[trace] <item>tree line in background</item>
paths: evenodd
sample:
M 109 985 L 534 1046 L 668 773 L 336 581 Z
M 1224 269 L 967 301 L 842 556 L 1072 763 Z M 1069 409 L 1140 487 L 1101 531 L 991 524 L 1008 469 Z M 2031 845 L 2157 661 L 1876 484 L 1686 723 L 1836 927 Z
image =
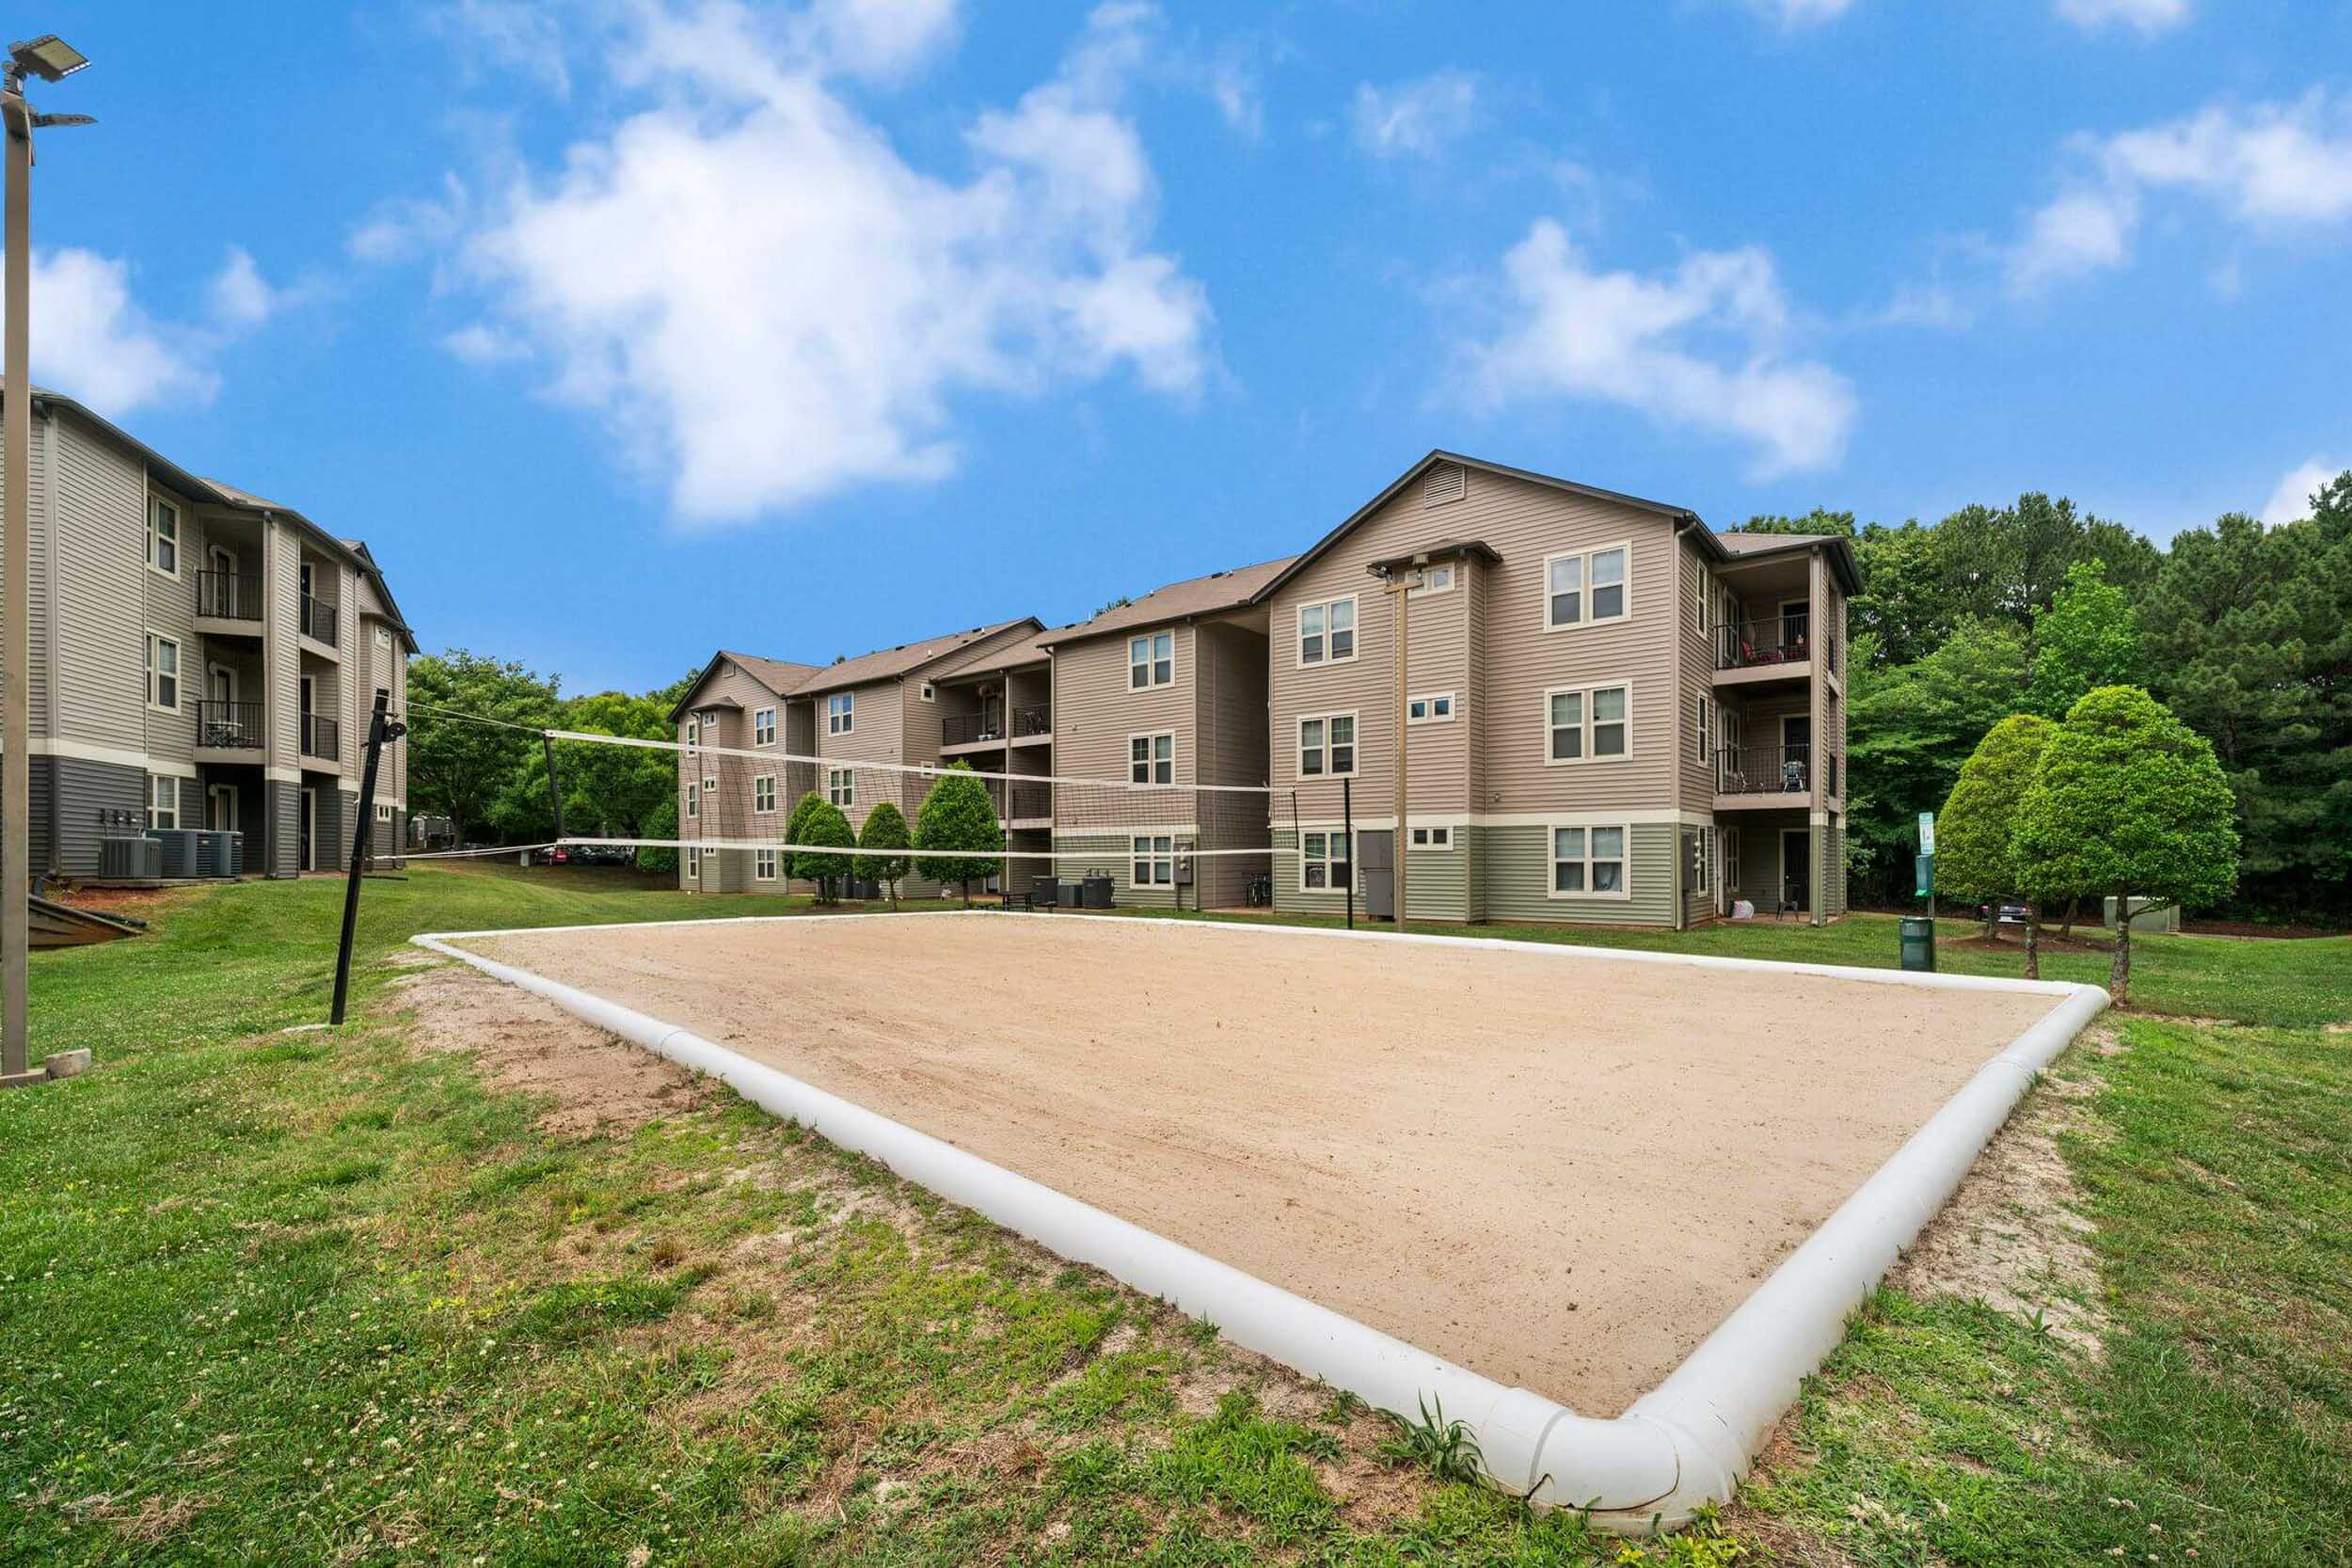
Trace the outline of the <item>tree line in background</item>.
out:
M 2178 534 L 2163 548 L 2120 524 L 2079 514 L 2069 501 L 2028 493 L 2009 508 L 1966 507 L 1933 524 L 1856 525 L 1850 512 L 1753 519 L 1751 530 L 1850 535 L 1865 584 L 1851 605 L 1848 704 L 1848 855 L 1852 901 L 1886 907 L 1909 898 L 1917 813 L 1942 808 L 1980 739 L 2013 713 L 2059 721 L 2089 692 L 2110 686 L 2140 687 L 2210 746 L 2237 811 L 2236 891 L 2193 895 L 2191 908 L 2264 919 L 2342 919 L 2352 912 L 2352 471 L 2319 491 L 2306 518 L 2271 529 L 2240 513 Z
M 2209 745 L 2236 807 L 2236 893 L 2192 897 L 2198 910 L 2269 919 L 2341 920 L 2352 913 L 2352 471 L 2316 494 L 2308 517 L 2274 529 L 2236 513 L 2158 546 L 2120 524 L 2082 515 L 2068 501 L 2029 493 L 2009 507 L 1968 506 L 1933 524 L 1857 525 L 1851 512 L 1752 518 L 1750 530 L 1850 535 L 1865 583 L 1850 606 L 1848 855 L 1853 902 L 1886 907 L 1908 899 L 1917 813 L 1942 809 L 1980 740 L 2013 713 L 2059 721 L 2089 692 L 2118 685 L 2142 688 Z M 516 664 L 453 649 L 412 665 L 409 769 L 412 810 L 450 817 L 459 842 L 542 842 L 554 827 L 536 728 L 554 727 L 657 739 L 675 738 L 669 715 L 692 675 L 648 693 L 560 696 L 557 680 Z M 564 756 L 566 827 L 627 837 L 677 837 L 676 764 L 667 752 L 574 746 Z M 505 721 L 507 729 L 436 718 L 431 707 Z M 675 851 L 644 850 L 648 869 L 675 869 Z

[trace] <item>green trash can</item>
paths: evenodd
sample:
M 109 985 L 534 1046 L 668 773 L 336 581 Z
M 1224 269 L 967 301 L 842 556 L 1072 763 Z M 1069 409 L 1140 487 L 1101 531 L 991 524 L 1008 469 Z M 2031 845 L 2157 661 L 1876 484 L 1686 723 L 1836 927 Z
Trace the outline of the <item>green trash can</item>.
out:
M 1933 921 L 1927 917 L 1902 917 L 1899 922 L 1900 968 L 1906 971 L 1934 972 L 1936 968 Z

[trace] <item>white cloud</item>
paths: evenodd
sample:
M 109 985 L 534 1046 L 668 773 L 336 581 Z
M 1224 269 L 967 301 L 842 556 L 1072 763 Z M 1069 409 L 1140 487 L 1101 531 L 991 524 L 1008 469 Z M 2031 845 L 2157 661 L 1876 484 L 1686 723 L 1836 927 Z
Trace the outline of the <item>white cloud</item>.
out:
M 2259 514 L 2260 519 L 2265 526 L 2277 527 L 2311 515 L 2311 498 L 2344 472 L 2347 465 L 2331 463 L 2319 457 L 2313 457 L 2283 476 Z
M 2057 12 L 2062 19 L 2091 31 L 2113 25 L 2129 26 L 2144 36 L 2153 36 L 2187 22 L 2191 11 L 2190 0 L 2057 0 Z
M 287 297 L 264 280 L 251 254 L 241 246 L 231 245 L 222 269 L 209 286 L 214 317 L 226 327 L 243 329 L 262 325 L 286 302 Z
M 1850 382 L 1829 366 L 1785 352 L 1790 312 L 1769 255 L 1756 248 L 1691 254 L 1669 273 L 1653 276 L 1595 270 L 1558 223 L 1542 219 L 1502 259 L 1505 325 L 1471 353 L 1470 385 L 1474 399 L 1490 406 L 1521 398 L 1555 394 L 1622 404 L 1660 422 L 1735 437 L 1753 448 L 1757 477 L 1834 466 L 1841 459 L 1858 407 Z
M 809 24 L 815 44 L 838 68 L 855 74 L 888 80 L 904 75 L 948 45 L 957 31 L 957 0 L 817 0 L 810 12 Z
M 1358 147 L 1374 156 L 1387 158 L 1408 156 L 1426 158 L 1438 156 L 1450 144 L 1473 129 L 1478 119 L 1479 83 L 1476 77 L 1461 71 L 1446 70 L 1417 80 L 1380 88 L 1369 83 L 1358 86 L 1351 108 L 1351 123 Z
M 493 363 L 525 344 L 556 398 L 604 417 L 638 463 L 665 478 L 676 514 L 701 521 L 739 519 L 871 481 L 935 478 L 955 465 L 953 401 L 969 390 L 1037 391 L 1128 369 L 1152 388 L 1187 396 L 1207 378 L 1211 315 L 1203 292 L 1172 257 L 1151 250 L 1157 182 L 1121 97 L 1158 36 L 1158 12 L 1133 3 L 1100 7 L 1051 78 L 1007 109 L 982 114 L 965 135 L 977 172 L 962 182 L 918 170 L 831 88 L 821 61 L 731 0 L 681 11 L 638 10 L 640 33 L 617 45 L 608 69 L 649 89 L 652 104 L 570 151 L 559 172 L 516 175 L 502 198 L 472 216 L 463 197 L 383 214 L 351 242 L 362 253 L 400 256 L 445 221 L 458 225 L 462 276 L 485 296 L 485 316 L 448 340 L 453 354 Z M 921 28 L 882 33 L 856 68 L 907 56 Z M 871 20 L 889 7 L 832 7 Z
M 2028 219 L 2026 235 L 2008 253 L 2009 277 L 2013 290 L 2028 293 L 2058 281 L 2125 264 L 2149 201 L 2169 194 L 2199 198 L 2229 220 L 2265 233 L 2328 225 L 2352 219 L 2352 102 L 2315 91 L 2294 103 L 2238 108 L 2214 105 L 2183 119 L 2074 144 L 2079 167 L 2067 187 Z
M 132 299 L 127 263 L 83 249 L 69 248 L 35 254 L 31 280 L 31 362 L 34 380 L 85 402 L 103 414 L 117 415 L 172 401 L 206 402 L 217 391 L 218 378 L 199 361 L 204 344 L 198 335 L 156 323 Z
M 1750 8 L 1787 26 L 1805 25 L 1833 20 L 1850 8 L 1854 0 L 1746 0 Z

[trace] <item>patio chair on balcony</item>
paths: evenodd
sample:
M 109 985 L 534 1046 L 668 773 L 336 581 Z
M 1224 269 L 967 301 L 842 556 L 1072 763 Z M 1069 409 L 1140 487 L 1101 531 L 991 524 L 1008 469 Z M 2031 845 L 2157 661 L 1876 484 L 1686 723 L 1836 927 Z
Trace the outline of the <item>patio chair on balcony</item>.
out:
M 1784 793 L 1803 793 L 1807 789 L 1804 762 L 1794 759 L 1783 760 L 1781 767 L 1781 786 Z

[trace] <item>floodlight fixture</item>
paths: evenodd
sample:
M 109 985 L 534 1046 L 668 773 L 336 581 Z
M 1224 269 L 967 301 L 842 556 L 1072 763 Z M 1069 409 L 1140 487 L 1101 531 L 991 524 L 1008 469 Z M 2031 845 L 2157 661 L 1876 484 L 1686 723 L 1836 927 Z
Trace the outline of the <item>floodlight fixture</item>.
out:
M 54 33 L 9 45 L 9 57 L 19 71 L 30 72 L 48 82 L 56 82 L 87 67 L 90 62 L 87 56 Z

